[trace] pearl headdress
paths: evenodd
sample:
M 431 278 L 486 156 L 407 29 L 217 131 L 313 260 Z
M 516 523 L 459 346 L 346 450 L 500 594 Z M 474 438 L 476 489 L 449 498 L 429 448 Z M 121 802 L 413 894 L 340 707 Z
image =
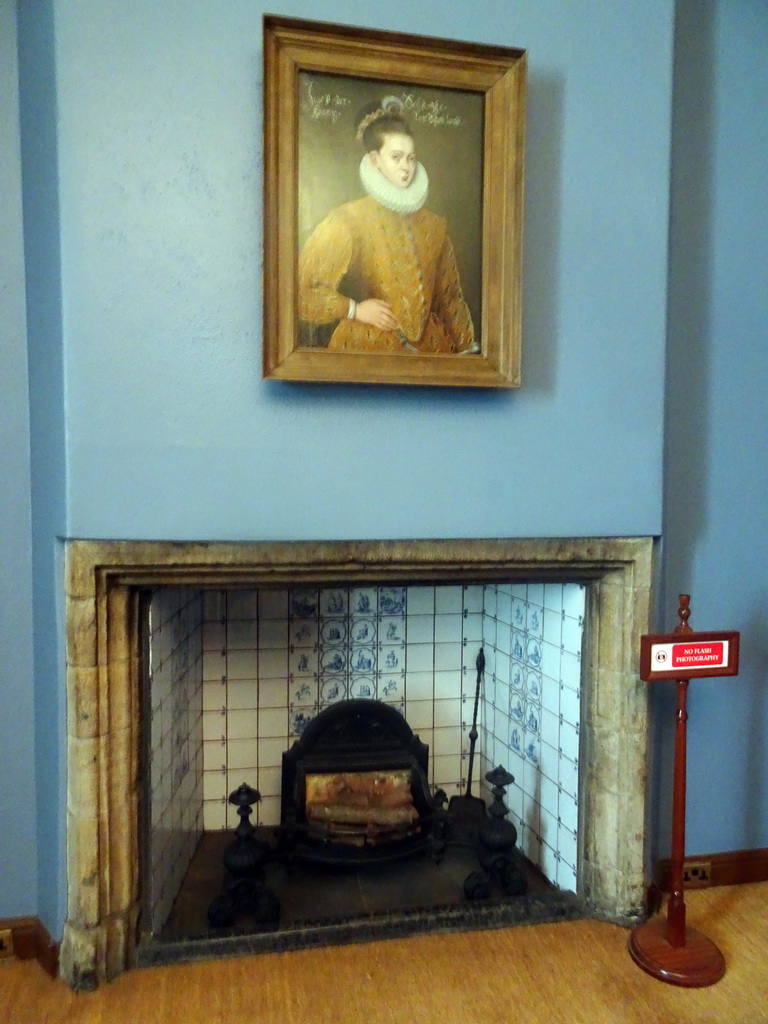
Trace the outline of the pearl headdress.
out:
M 358 142 L 362 141 L 365 130 L 373 123 L 380 118 L 387 116 L 396 116 L 402 113 L 403 107 L 403 103 L 397 96 L 391 95 L 383 98 L 380 106 L 363 117 L 357 126 L 356 139 Z

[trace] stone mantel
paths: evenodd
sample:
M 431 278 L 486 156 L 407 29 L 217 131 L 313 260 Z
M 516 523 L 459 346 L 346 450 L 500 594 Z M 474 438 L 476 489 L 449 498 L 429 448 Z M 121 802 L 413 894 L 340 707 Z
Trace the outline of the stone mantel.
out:
M 595 915 L 628 924 L 642 914 L 645 885 L 646 785 L 648 761 L 648 693 L 637 672 L 640 634 L 649 631 L 653 549 L 652 538 L 525 539 L 259 542 L 67 541 L 66 573 L 68 770 L 67 837 L 68 912 L 60 956 L 62 977 L 75 988 L 87 989 L 126 970 L 134 962 L 139 902 L 139 758 L 140 704 L 139 590 L 166 585 L 220 587 L 369 582 L 579 582 L 588 586 L 583 715 L 585 739 L 581 841 L 581 893 Z

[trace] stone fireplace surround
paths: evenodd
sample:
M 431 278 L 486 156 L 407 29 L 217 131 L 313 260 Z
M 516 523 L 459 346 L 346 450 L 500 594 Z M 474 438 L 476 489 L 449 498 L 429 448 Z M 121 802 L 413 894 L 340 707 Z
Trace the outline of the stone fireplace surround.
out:
M 648 755 L 648 693 L 637 673 L 640 634 L 649 631 L 653 543 L 651 538 L 534 539 L 271 542 L 68 541 L 66 563 L 68 772 L 67 839 L 68 912 L 60 955 L 61 976 L 74 988 L 89 988 L 126 970 L 135 960 L 137 923 L 140 901 L 139 843 L 141 798 L 139 694 L 140 690 L 139 593 L 142 588 L 170 585 L 221 587 L 371 582 L 582 582 L 587 588 L 583 718 L 584 729 L 581 894 L 591 914 L 627 924 L 642 914 L 645 882 L 646 787 Z

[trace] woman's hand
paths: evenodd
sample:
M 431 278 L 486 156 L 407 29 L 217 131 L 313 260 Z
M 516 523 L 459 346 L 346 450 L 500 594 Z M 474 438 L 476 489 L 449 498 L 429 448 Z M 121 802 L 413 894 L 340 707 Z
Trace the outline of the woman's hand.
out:
M 383 300 L 372 298 L 356 303 L 355 319 L 361 322 L 378 328 L 382 330 L 398 330 L 399 324 L 392 312 L 391 304 Z

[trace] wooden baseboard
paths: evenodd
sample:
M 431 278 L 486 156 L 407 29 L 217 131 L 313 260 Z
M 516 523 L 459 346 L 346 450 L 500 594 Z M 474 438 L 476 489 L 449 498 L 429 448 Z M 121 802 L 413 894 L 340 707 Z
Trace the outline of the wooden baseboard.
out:
M 58 944 L 53 942 L 46 928 L 37 917 L 18 917 L 7 919 L 0 919 L 0 930 L 10 930 L 13 938 L 13 955 L 19 959 L 37 959 L 41 965 L 51 977 L 57 977 L 59 964 L 59 949 Z
M 768 881 L 768 848 L 762 848 L 696 856 L 687 855 L 684 862 L 684 884 L 686 888 L 698 888 Z M 658 860 L 655 875 L 655 883 L 664 893 L 671 890 L 671 861 L 667 859 Z

